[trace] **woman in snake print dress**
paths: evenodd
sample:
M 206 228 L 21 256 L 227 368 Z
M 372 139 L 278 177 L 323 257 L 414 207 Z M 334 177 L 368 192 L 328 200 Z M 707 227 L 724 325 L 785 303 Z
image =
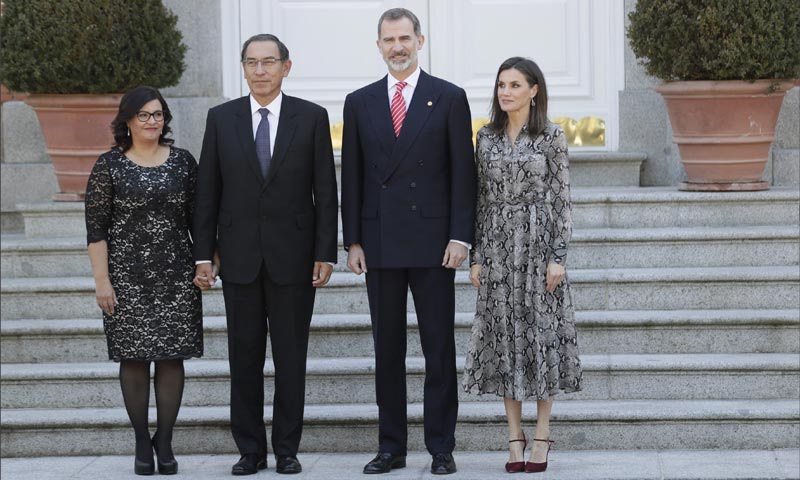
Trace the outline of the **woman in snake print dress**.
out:
M 124 401 L 136 438 L 135 473 L 152 474 L 155 468 L 153 452 L 156 448 L 160 473 L 175 473 L 178 469 L 171 448 L 172 433 L 180 405 L 184 383 L 183 359 L 202 356 L 203 349 L 201 292 L 193 283 L 194 272 L 189 235 L 193 204 L 197 164 L 189 152 L 171 146 L 169 122 L 172 118 L 168 106 L 158 91 L 148 87 L 139 87 L 124 95 L 112 125 L 115 142 L 114 148 L 99 157 L 88 181 L 85 205 L 88 248 L 95 278 L 97 303 L 102 310 L 110 360 L 120 362 L 120 382 Z M 152 440 L 149 433 L 148 416 L 151 360 L 155 362 L 154 382 L 157 408 L 157 430 Z
M 547 120 L 547 90 L 542 72 L 533 61 L 514 56 L 500 66 L 496 81 L 491 122 L 477 134 L 478 190 L 475 241 L 472 251 L 470 279 L 478 289 L 476 312 L 464 376 L 464 389 L 482 394 L 495 394 L 504 398 L 509 428 L 509 460 L 506 471 L 544 471 L 549 449 L 549 422 L 553 396 L 559 392 L 574 392 L 581 389 L 581 373 L 570 288 L 565 269 L 571 227 L 567 143 L 562 129 Z M 522 400 L 537 399 L 537 420 L 532 451 L 528 462 L 523 461 L 527 440 L 521 428 Z

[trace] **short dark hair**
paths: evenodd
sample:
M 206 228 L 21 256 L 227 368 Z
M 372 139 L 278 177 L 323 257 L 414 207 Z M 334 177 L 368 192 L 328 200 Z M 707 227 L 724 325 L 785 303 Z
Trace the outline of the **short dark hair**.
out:
M 491 116 L 489 128 L 499 135 L 502 135 L 508 125 L 508 114 L 501 109 L 497 91 L 500 74 L 504 71 L 512 68 L 522 73 L 530 88 L 538 84 L 538 90 L 534 98 L 535 106 L 530 109 L 528 124 L 528 134 L 533 137 L 541 133 L 545 128 L 547 121 L 548 95 L 544 76 L 539 66 L 532 60 L 522 57 L 511 57 L 503 62 L 499 67 L 494 85 Z
M 173 117 L 167 104 L 163 97 L 157 89 L 147 86 L 139 86 L 123 95 L 120 103 L 118 112 L 111 124 L 111 128 L 115 143 L 112 146 L 112 148 L 119 148 L 123 153 L 132 147 L 132 138 L 129 134 L 127 122 L 136 116 L 142 107 L 147 103 L 153 100 L 158 100 L 161 104 L 164 115 L 163 127 L 158 140 L 159 144 L 164 145 L 171 145 L 175 140 L 165 137 L 172 132 L 169 124 Z
M 409 10 L 404 8 L 393 8 L 384 12 L 379 19 L 377 31 L 378 33 L 378 37 L 380 39 L 382 23 L 387 20 L 390 21 L 395 21 L 403 18 L 407 18 L 412 22 L 414 33 L 417 37 L 421 36 L 421 28 L 419 20 L 415 14 Z
M 289 51 L 285 44 L 279 40 L 277 36 L 270 34 L 266 34 L 265 33 L 253 35 L 244 42 L 241 52 L 241 62 L 245 62 L 247 49 L 252 42 L 274 42 L 278 48 L 281 62 L 289 59 Z

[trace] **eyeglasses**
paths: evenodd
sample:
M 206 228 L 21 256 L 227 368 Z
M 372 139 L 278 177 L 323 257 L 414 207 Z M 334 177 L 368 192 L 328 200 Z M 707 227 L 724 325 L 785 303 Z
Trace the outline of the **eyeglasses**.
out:
M 151 117 L 157 122 L 162 122 L 164 119 L 164 112 L 159 110 L 151 113 L 152 112 L 141 111 L 137 112 L 136 116 L 139 121 L 143 123 L 148 122 Z
M 274 57 L 268 57 L 258 60 L 253 58 L 249 58 L 245 59 L 243 63 L 247 69 L 255 70 L 259 64 L 266 69 L 273 67 L 282 60 Z

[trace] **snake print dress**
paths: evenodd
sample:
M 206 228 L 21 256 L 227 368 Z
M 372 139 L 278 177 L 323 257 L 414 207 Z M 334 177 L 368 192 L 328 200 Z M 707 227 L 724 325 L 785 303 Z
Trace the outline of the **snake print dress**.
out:
M 527 134 L 527 125 L 523 128 L 513 145 L 507 135 L 498 135 L 485 126 L 477 134 L 478 190 L 475 241 L 470 264 L 482 264 L 474 321 L 463 381 L 464 390 L 482 394 L 489 393 L 517 400 L 533 398 L 545 400 L 559 392 L 575 392 L 581 389 L 582 372 L 578 350 L 573 307 L 568 276 L 551 294 L 545 290 L 547 263 L 566 265 L 567 250 L 572 228 L 567 147 L 563 130 L 549 121 L 543 132 L 534 138 Z
M 189 233 L 194 199 L 197 165 L 191 153 L 171 146 L 168 158 L 161 166 L 143 167 L 133 162 L 116 148 L 98 157 L 88 181 L 85 204 L 87 243 L 107 240 L 109 277 L 119 302 L 112 315 L 103 313 L 109 356 L 113 360 L 145 360 L 184 359 L 201 356 L 203 352 L 201 292 L 192 282 L 194 271 Z

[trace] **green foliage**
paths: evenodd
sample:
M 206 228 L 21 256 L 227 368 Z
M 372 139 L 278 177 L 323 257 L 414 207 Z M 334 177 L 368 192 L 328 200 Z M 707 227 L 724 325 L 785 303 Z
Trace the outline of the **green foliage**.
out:
M 164 7 L 160 0 L 5 0 L 0 25 L 0 58 L 2 62 L 0 81 L 12 90 L 34 93 L 121 93 L 139 85 L 148 85 L 156 88 L 177 85 L 185 67 L 184 58 L 186 50 L 180 31 L 176 28 L 177 16 Z
M 794 0 L 638 0 L 635 11 L 629 14 L 630 24 L 627 32 L 633 52 L 642 60 L 648 74 L 667 80 L 743 80 L 800 78 L 800 1 Z

